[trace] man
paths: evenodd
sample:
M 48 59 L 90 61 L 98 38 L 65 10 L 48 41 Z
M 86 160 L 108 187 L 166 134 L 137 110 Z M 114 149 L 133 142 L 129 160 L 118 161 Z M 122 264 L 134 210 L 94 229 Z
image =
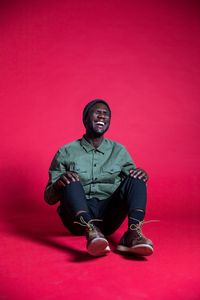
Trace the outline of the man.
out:
M 94 256 L 103 256 L 110 252 L 109 242 L 105 236 L 112 234 L 122 223 L 128 215 L 128 228 L 122 237 L 117 247 L 117 251 L 121 253 L 131 253 L 142 256 L 153 254 L 153 243 L 142 234 L 141 228 L 144 219 L 146 206 L 146 182 L 148 179 L 146 172 L 136 167 L 126 149 L 120 144 L 105 138 L 104 135 L 109 128 L 111 117 L 111 111 L 108 103 L 101 99 L 95 99 L 87 104 L 83 111 L 83 121 L 85 128 L 85 135 L 80 139 L 65 145 L 59 149 L 52 162 L 49 171 L 49 180 L 44 194 L 47 204 L 54 204 L 60 201 L 58 212 L 64 225 L 75 235 L 81 235 L 85 234 L 87 239 L 87 249 L 88 253 Z

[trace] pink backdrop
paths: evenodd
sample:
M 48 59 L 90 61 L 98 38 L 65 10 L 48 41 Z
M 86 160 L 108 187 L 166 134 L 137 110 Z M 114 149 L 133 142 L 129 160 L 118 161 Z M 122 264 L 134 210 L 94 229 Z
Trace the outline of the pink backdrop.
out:
M 62 0 L 0 0 L 0 92 L 1 106 L 0 189 L 1 193 L 0 218 L 0 278 L 0 298 L 10 300 L 63 299 L 112 300 L 129 299 L 200 300 L 199 281 L 199 209 L 200 141 L 199 137 L 200 51 L 200 1 L 190 0 Z M 48 177 L 48 169 L 53 156 L 60 146 L 82 136 L 84 129 L 81 119 L 82 110 L 87 101 L 97 97 L 105 98 L 111 106 L 113 114 L 111 127 L 106 136 L 124 144 L 132 155 L 137 165 L 147 170 L 150 176 L 148 187 L 148 210 L 147 219 L 161 219 L 160 223 L 144 224 L 144 233 L 155 243 L 155 252 L 150 258 L 141 260 L 131 257 L 124 257 L 114 252 L 117 244 L 126 227 L 125 223 L 109 240 L 112 251 L 108 257 L 93 259 L 86 253 L 85 238 L 72 236 L 64 228 L 55 212 L 56 207 L 47 205 L 43 199 L 43 193 Z
M 45 211 L 53 214 L 54 208 L 46 206 L 43 200 L 43 191 L 48 178 L 47 173 L 50 162 L 59 146 L 82 136 L 84 130 L 81 120 L 82 109 L 89 100 L 98 97 L 106 99 L 112 108 L 113 115 L 111 127 L 106 136 L 125 145 L 138 165 L 149 171 L 149 217 L 164 218 L 181 218 L 188 214 L 196 217 L 199 209 L 199 194 L 198 187 L 200 150 L 199 127 L 200 55 L 200 8 L 196 1 L 113 1 L 109 0 L 95 1 L 48 1 L 33 1 L 0 1 L 0 48 L 1 142 L 0 156 L 1 204 L 4 217 L 9 210 L 16 214 L 23 211 Z

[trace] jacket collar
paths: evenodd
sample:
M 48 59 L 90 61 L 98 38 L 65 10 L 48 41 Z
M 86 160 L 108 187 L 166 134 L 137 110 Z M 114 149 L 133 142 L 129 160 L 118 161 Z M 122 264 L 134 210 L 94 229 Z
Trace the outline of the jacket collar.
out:
M 88 152 L 96 150 L 96 151 L 101 153 L 104 154 L 106 152 L 107 148 L 107 139 L 103 138 L 103 140 L 99 147 L 98 148 L 94 148 L 85 138 L 84 135 L 80 141 L 81 146 L 85 149 L 86 152 Z

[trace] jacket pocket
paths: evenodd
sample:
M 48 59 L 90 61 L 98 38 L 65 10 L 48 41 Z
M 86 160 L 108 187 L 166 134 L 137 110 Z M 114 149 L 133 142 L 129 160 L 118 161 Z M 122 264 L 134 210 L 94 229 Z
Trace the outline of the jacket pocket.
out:
M 88 182 L 89 178 L 88 170 L 85 168 L 83 167 L 85 166 L 81 166 L 75 163 L 72 163 L 71 165 L 70 163 L 69 170 L 78 174 L 80 179 L 81 183 L 84 184 Z
M 103 168 L 103 173 L 110 173 L 108 174 L 120 173 L 121 171 L 121 167 L 117 165 L 116 166 L 106 167 L 108 166 L 104 167 Z
M 116 178 L 118 177 L 121 172 L 121 170 L 120 166 L 116 165 L 114 166 L 109 166 L 111 167 L 107 166 L 102 168 L 102 181 L 106 183 L 113 183 L 111 184 L 115 183 Z

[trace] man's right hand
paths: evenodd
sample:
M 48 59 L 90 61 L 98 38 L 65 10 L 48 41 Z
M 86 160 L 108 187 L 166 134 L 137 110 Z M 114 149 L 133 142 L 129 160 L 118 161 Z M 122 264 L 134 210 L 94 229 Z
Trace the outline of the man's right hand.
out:
M 71 183 L 72 182 L 79 181 L 79 175 L 77 173 L 70 171 L 68 171 L 60 177 L 54 184 L 54 188 L 57 189 L 59 189 L 66 186 L 66 185 Z

